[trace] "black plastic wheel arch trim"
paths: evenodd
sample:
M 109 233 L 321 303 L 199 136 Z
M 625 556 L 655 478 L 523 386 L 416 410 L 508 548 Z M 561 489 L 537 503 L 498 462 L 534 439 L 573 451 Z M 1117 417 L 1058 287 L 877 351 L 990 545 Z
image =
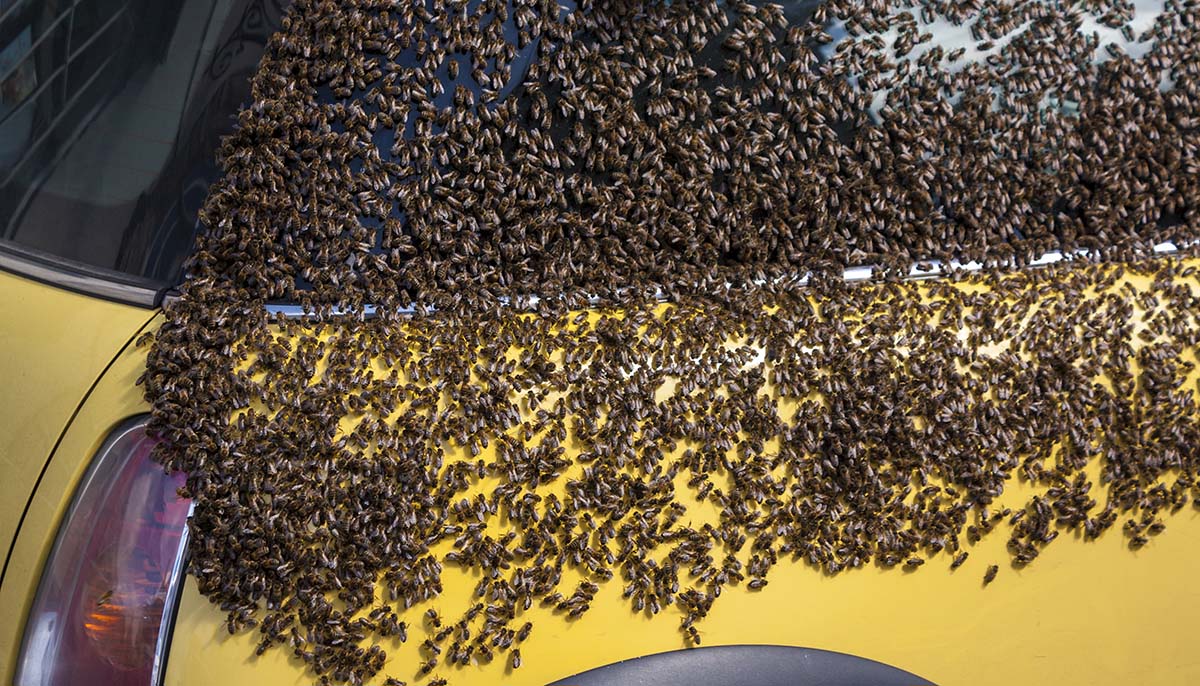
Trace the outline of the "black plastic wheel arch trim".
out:
M 549 686 L 918 686 L 933 686 L 931 682 L 896 667 L 857 656 L 817 649 L 777 645 L 728 645 L 677 650 L 626 660 L 589 670 L 555 682 Z

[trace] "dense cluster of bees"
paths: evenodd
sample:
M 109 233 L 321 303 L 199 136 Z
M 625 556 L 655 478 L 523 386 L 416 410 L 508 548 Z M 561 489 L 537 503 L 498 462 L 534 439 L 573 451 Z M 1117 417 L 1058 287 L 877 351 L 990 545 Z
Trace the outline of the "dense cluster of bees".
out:
M 941 553 L 957 569 L 980 538 L 1003 527 L 1015 565 L 1029 564 L 1064 529 L 1095 537 L 1119 522 L 1135 547 L 1163 529 L 1163 516 L 1197 496 L 1196 315 L 1200 281 L 1188 260 L 1138 257 L 1159 240 L 1186 245 L 1199 233 L 1200 7 L 1170 0 L 1147 22 L 1124 0 L 792 3 L 508 0 L 297 0 L 254 79 L 254 98 L 221 151 L 226 176 L 212 190 L 188 281 L 155 340 L 144 380 L 164 465 L 186 471 L 195 509 L 190 565 L 202 591 L 229 612 L 229 630 L 257 625 L 263 650 L 284 643 L 326 680 L 355 683 L 380 678 L 385 639 L 422 641 L 417 679 L 495 659 L 519 669 L 534 604 L 579 618 L 605 583 L 620 584 L 633 612 L 675 611 L 688 644 L 724 587 L 763 588 L 774 564 L 798 561 L 830 573 L 867 564 L 915 568 Z M 970 259 L 1017 268 L 1048 249 L 1086 249 L 1109 260 L 914 282 L 891 277 L 926 259 Z M 472 604 L 462 616 L 439 616 L 442 571 L 453 565 L 479 574 Z M 996 504 L 1013 478 L 1039 489 L 1021 509 Z M 841 282 L 843 266 L 877 264 L 879 281 L 858 287 Z M 267 302 L 301 302 L 305 318 L 270 316 Z M 934 44 L 934 28 L 971 36 L 957 48 Z

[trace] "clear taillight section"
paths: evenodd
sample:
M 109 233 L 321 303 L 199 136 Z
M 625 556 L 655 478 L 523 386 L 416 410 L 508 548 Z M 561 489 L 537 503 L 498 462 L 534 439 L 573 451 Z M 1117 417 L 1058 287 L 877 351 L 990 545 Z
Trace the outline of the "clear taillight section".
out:
M 175 494 L 184 481 L 183 475 L 169 475 L 149 457 L 155 441 L 146 435 L 143 420 L 122 427 L 110 436 L 89 469 L 60 528 L 54 548 L 46 562 L 38 592 L 27 621 L 16 681 L 17 686 L 58 686 L 101 683 L 107 686 L 145 686 L 158 683 L 183 565 L 189 502 Z

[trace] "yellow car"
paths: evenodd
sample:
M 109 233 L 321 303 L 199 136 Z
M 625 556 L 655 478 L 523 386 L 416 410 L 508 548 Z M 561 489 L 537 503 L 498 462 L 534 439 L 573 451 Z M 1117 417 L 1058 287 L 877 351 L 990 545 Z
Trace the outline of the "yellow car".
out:
M 224 612 L 201 597 L 186 573 L 187 503 L 175 494 L 182 476 L 167 474 L 148 458 L 154 440 L 143 429 L 149 408 L 137 383 L 147 355 L 134 341 L 162 323 L 159 307 L 179 280 L 207 185 L 216 175 L 215 149 L 248 92 L 248 77 L 287 3 L 282 0 L 106 0 L 76 2 L 0 2 L 0 220 L 0 551 L 0 680 L 22 686 L 71 684 L 286 685 L 313 682 L 301 662 L 282 649 L 256 656 L 254 632 L 227 633 Z M 1171 518 L 1168 530 L 1134 553 L 1115 533 L 1090 542 L 1065 536 L 1026 569 L 1003 568 L 994 584 L 980 582 L 988 564 L 1009 559 L 1001 536 L 983 540 L 960 569 L 932 563 L 910 573 L 869 567 L 829 577 L 802 565 L 780 565 L 762 590 L 732 588 L 703 625 L 703 647 L 683 650 L 675 627 L 631 614 L 613 583 L 602 589 L 590 613 L 571 623 L 546 611 L 522 651 L 521 669 L 499 663 L 452 673 L 455 684 L 835 684 L 1194 683 L 1200 672 L 1187 628 L 1200 602 L 1194 576 L 1200 565 L 1200 517 L 1189 511 Z M 393 649 L 385 671 L 415 683 L 416 646 Z M 447 577 L 446 598 L 471 582 Z

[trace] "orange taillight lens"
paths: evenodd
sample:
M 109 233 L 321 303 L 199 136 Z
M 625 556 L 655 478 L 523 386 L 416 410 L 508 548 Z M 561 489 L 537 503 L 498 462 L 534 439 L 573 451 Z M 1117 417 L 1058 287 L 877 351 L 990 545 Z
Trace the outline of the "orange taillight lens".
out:
M 159 681 L 168 628 L 182 573 L 189 503 L 175 494 L 184 481 L 182 475 L 169 475 L 149 457 L 155 441 L 146 435 L 143 422 L 134 422 L 116 431 L 104 445 L 82 481 L 47 560 L 32 611 L 28 618 L 16 682 L 20 686 L 56 686 L 63 684 L 149 685 Z

